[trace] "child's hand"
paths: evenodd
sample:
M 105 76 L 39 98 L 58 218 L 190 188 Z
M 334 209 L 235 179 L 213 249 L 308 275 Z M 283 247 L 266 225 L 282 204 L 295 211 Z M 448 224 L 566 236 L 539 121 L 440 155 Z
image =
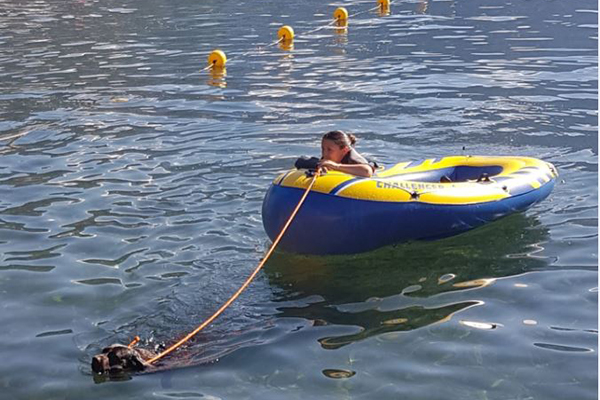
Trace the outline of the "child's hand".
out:
M 321 160 L 318 165 L 318 169 L 319 168 L 324 172 L 326 172 L 331 169 L 332 170 L 336 170 L 338 169 L 340 164 L 330 160 Z

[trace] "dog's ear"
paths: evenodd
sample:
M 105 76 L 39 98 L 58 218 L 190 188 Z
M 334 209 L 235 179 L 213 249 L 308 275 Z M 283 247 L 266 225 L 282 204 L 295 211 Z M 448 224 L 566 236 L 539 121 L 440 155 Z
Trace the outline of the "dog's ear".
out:
M 122 355 L 121 356 L 122 351 L 121 350 L 117 348 L 118 349 L 112 349 L 107 355 L 108 360 L 110 368 L 111 367 L 118 366 L 122 366 L 124 365 L 124 361 Z
M 135 352 L 131 349 L 125 346 L 120 346 L 113 349 L 112 352 L 114 354 L 118 357 L 123 360 L 130 358 L 132 353 L 134 353 Z

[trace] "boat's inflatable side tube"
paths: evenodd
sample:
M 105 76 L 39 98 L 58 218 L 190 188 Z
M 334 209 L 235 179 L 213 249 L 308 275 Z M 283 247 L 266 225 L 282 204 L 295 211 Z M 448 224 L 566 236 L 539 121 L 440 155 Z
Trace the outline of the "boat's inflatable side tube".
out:
M 439 205 L 416 202 L 401 203 L 395 202 L 373 202 L 366 200 L 357 200 L 317 193 L 311 193 L 281 241 L 280 246 L 287 251 L 298 253 L 319 254 L 347 254 L 367 251 L 390 244 L 419 239 L 435 239 L 464 232 L 512 213 L 524 210 L 548 196 L 554 185 L 554 180 L 535 190 L 497 201 L 465 205 Z M 263 204 L 263 221 L 266 232 L 271 239 L 275 238 L 302 195 L 303 190 L 272 185 L 268 191 Z

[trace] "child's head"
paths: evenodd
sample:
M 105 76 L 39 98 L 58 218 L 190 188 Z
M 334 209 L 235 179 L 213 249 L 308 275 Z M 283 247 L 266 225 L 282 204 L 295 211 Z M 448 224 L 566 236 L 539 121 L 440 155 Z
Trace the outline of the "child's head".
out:
M 336 162 L 340 162 L 347 153 L 349 152 L 356 142 L 355 136 L 351 134 L 347 134 L 341 131 L 337 130 L 335 131 L 330 131 L 323 136 L 321 145 L 322 149 L 322 158 Z

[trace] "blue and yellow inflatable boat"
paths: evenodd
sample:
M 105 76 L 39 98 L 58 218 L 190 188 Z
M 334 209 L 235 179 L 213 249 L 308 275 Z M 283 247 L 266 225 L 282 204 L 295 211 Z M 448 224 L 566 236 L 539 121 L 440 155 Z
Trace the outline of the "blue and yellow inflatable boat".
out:
M 311 192 L 281 241 L 279 246 L 289 252 L 312 254 L 347 254 L 367 251 L 383 246 L 412 240 L 433 239 L 456 235 L 507 215 L 524 210 L 547 197 L 554 186 L 558 173 L 552 164 L 533 158 L 521 157 L 452 156 L 443 158 L 400 163 L 388 169 L 379 170 L 370 178 L 362 178 L 334 171 L 318 177 Z M 264 227 L 271 240 L 275 239 L 312 179 L 305 170 L 293 169 L 278 176 L 268 190 L 263 202 L 262 214 Z

